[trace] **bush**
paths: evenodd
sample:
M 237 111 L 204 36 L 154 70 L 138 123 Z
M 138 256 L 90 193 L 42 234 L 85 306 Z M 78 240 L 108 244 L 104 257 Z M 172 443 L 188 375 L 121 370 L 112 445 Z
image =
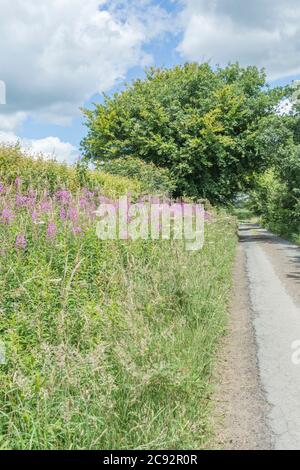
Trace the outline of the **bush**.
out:
M 130 192 L 137 195 L 141 192 L 141 186 L 139 182 L 122 176 L 117 177 L 97 171 L 88 170 L 85 165 L 79 163 L 77 166 L 69 166 L 58 162 L 54 160 L 47 160 L 41 156 L 34 159 L 22 152 L 18 146 L 0 146 L 0 183 L 13 184 L 17 177 L 22 177 L 22 185 L 24 189 L 31 187 L 39 190 L 46 188 L 51 192 L 60 187 L 66 187 L 73 191 L 75 191 L 84 186 L 90 189 L 97 188 L 107 195 L 113 197 Z
M 293 178 L 288 179 L 289 170 L 295 176 L 298 167 L 293 163 L 293 159 L 290 159 L 289 162 L 284 162 L 280 171 L 273 169 L 269 170 L 257 178 L 255 189 L 251 195 L 251 206 L 254 212 L 261 217 L 262 223 L 274 232 L 280 235 L 296 239 L 300 233 L 300 200 L 299 196 L 300 180 L 298 184 L 298 188 L 294 186 Z
M 172 194 L 175 188 L 175 184 L 172 180 L 168 170 L 156 167 L 153 163 L 146 163 L 140 159 L 132 157 L 128 157 L 104 162 L 103 165 L 99 165 L 99 169 L 103 168 L 105 172 L 115 175 L 123 176 L 138 180 L 141 185 L 141 189 L 146 192 L 166 194 Z

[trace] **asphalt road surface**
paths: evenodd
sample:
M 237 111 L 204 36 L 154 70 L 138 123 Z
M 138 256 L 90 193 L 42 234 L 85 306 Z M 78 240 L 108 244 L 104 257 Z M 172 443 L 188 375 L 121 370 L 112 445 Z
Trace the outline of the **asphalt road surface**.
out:
M 219 385 L 216 395 L 216 423 L 217 433 L 215 446 L 219 448 L 232 449 L 300 449 L 300 247 L 279 238 L 256 225 L 250 224 L 241 224 L 239 232 L 240 240 L 234 274 L 234 281 L 229 330 L 221 352 L 217 374 L 219 378 Z
M 274 449 L 300 449 L 300 248 L 276 237 L 268 232 L 255 225 L 240 225 L 240 239 L 246 254 L 246 262 L 253 322 L 257 348 L 257 360 L 261 384 L 267 401 L 270 406 L 266 418 Z

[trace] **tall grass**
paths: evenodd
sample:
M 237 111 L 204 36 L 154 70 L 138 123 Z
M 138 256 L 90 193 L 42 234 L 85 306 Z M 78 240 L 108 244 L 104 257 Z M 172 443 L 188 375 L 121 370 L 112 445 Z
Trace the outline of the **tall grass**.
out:
M 231 219 L 221 214 L 207 222 L 204 249 L 198 252 L 186 252 L 180 241 L 100 241 L 95 234 L 95 221 L 91 209 L 98 194 L 80 190 L 70 196 L 58 191 L 51 195 L 43 190 L 23 189 L 18 179 L 13 187 L 3 185 L 0 197 L 0 270 L 0 338 L 6 349 L 6 364 L 0 366 L 0 448 L 5 449 L 116 449 L 148 448 L 157 449 L 190 449 L 204 447 L 209 435 L 208 416 L 210 411 L 211 373 L 215 351 L 226 321 L 226 308 L 231 282 L 231 270 L 235 245 L 234 226 Z

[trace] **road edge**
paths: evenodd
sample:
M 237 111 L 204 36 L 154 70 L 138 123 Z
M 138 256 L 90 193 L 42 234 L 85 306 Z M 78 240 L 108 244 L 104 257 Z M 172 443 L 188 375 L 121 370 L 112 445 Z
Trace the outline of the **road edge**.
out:
M 268 450 L 273 448 L 271 433 L 267 424 L 267 417 L 270 407 L 266 399 L 261 383 L 259 372 L 257 353 L 257 346 L 253 321 L 253 313 L 251 304 L 246 254 L 243 246 L 240 242 L 237 247 L 236 258 L 233 271 L 233 278 L 232 299 L 230 304 L 227 331 L 219 346 L 213 380 L 216 384 L 213 401 L 212 426 L 214 430 L 214 435 L 210 448 L 234 450 Z

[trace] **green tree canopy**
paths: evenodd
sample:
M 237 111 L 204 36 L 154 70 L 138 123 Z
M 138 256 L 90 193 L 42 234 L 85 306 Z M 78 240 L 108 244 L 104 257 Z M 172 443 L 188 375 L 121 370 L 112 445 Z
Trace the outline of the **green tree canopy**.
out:
M 256 141 L 260 149 L 264 149 L 270 153 L 267 149 L 269 148 L 273 150 L 270 166 L 264 173 L 257 174 L 253 179 L 253 189 L 250 193 L 251 196 L 250 201 L 252 208 L 258 215 L 262 216 L 262 220 L 271 230 L 285 236 L 293 237 L 299 242 L 300 228 L 300 113 L 300 105 L 295 101 L 292 112 L 288 115 L 268 117 L 265 123 L 265 130 L 261 125 L 261 132 Z
M 254 67 L 241 68 L 237 63 L 223 68 L 213 69 L 208 63 L 200 65 L 193 63 L 171 69 L 149 69 L 144 80 L 136 80 L 123 91 L 105 99 L 103 104 L 96 104 L 94 110 L 84 110 L 88 132 L 82 143 L 83 154 L 89 159 L 107 162 L 117 158 L 136 157 L 161 168 L 167 168 L 176 184 L 175 195 L 182 195 L 207 198 L 214 202 L 225 202 L 229 200 L 249 182 L 253 173 L 267 167 L 270 154 L 284 148 L 283 141 L 287 136 L 284 127 L 277 136 L 280 117 L 274 112 L 276 106 L 285 94 L 285 90 L 280 88 L 270 89 L 266 86 L 265 73 Z

